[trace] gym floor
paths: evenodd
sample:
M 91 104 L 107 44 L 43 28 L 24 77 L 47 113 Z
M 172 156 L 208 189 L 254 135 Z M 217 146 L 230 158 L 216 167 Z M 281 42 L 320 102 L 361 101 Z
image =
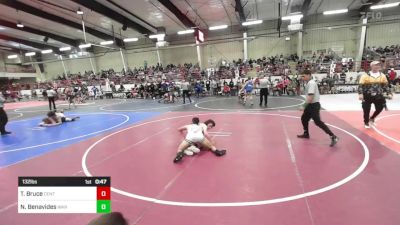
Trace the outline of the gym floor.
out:
M 400 166 L 400 106 L 394 101 L 388 103 L 389 109 L 381 114 L 375 127 L 367 130 L 363 127 L 361 107 L 354 95 L 335 96 L 322 96 L 321 103 L 327 110 L 321 111 L 322 118 L 340 139 L 336 147 L 329 147 L 330 138 L 311 122 L 309 140 L 297 139 L 296 135 L 302 133 L 299 107 L 305 100 L 300 97 L 269 97 L 268 108 L 259 107 L 257 97 L 253 106 L 239 104 L 237 97 L 213 97 L 197 99 L 191 104 L 165 104 L 150 100 L 115 99 L 90 101 L 72 110 L 66 110 L 66 115 L 81 116 L 79 120 L 54 127 L 43 128 L 37 126 L 48 110 L 48 102 L 36 102 L 8 104 L 6 107 L 10 121 L 6 128 L 14 133 L 0 139 L 0 211 L 1 225 L 18 225 L 84 225 L 98 215 L 88 214 L 17 214 L 17 176 L 111 176 L 112 190 L 112 211 L 121 211 L 131 224 L 150 225 L 164 224 L 169 225 L 187 224 L 196 225 L 215 224 L 238 225 L 295 224 L 308 225 L 356 225 L 399 224 L 400 218 L 399 172 Z M 212 118 L 217 126 L 210 131 L 218 148 L 227 150 L 227 155 L 218 158 L 206 150 L 195 156 L 186 157 L 178 165 L 172 162 L 182 138 L 176 128 L 190 123 L 193 116 L 198 116 L 201 121 Z M 67 104 L 58 101 L 57 108 L 68 108 Z

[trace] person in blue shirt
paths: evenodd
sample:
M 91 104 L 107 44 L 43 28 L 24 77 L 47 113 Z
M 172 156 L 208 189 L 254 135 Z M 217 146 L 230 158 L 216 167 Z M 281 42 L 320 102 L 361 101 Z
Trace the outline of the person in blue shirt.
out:
M 202 88 L 201 84 L 197 82 L 195 86 L 196 97 L 199 98 L 202 92 Z
M 254 93 L 253 94 L 254 86 L 254 81 L 250 78 L 249 77 L 243 86 L 243 87 L 240 91 L 240 92 L 244 92 L 245 96 L 244 97 L 244 106 L 246 103 L 247 99 L 251 99 L 250 100 L 251 107 L 254 103 L 253 97 Z

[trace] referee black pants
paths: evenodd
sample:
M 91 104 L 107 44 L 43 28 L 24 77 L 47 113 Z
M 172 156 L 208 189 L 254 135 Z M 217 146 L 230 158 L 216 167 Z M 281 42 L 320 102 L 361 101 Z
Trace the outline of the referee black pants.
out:
M 191 102 L 192 102 L 190 98 L 189 90 L 183 90 L 183 94 L 182 92 L 183 98 L 183 102 L 185 105 L 185 97 L 189 97 L 188 98 L 191 104 Z
M 268 88 L 261 88 L 260 91 L 260 102 L 259 104 L 261 107 L 263 100 L 264 99 L 265 104 L 263 105 L 267 106 L 268 100 Z
M 0 107 L 0 133 L 2 134 L 6 133 L 5 127 L 8 122 L 8 118 L 6 113 L 3 107 Z
M 379 95 L 380 96 L 373 96 L 375 97 L 369 96 L 364 96 L 364 101 L 362 102 L 363 114 L 364 124 L 368 124 L 370 119 L 375 119 L 383 110 L 384 106 L 386 102 L 385 98 L 383 96 Z M 371 105 L 374 104 L 375 108 L 375 111 L 371 117 L 369 117 L 371 109 Z
M 52 110 L 52 105 L 51 105 L 52 103 L 55 111 L 56 108 L 55 101 L 55 97 L 48 97 L 49 105 L 50 110 Z
M 332 132 L 322 120 L 321 122 L 320 113 L 320 109 L 321 107 L 319 102 L 317 102 L 315 103 L 308 104 L 304 110 L 303 114 L 301 118 L 302 123 L 304 131 L 304 133 L 310 134 L 309 133 L 309 123 L 310 119 L 313 119 L 314 123 L 319 127 L 326 133 L 331 136 L 335 135 Z

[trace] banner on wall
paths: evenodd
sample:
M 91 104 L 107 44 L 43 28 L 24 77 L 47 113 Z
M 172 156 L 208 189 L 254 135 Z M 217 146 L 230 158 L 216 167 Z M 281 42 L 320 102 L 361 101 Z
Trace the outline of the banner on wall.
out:
M 333 45 L 332 47 L 331 45 L 331 50 L 337 53 L 343 53 L 344 51 L 344 46 L 342 45 Z

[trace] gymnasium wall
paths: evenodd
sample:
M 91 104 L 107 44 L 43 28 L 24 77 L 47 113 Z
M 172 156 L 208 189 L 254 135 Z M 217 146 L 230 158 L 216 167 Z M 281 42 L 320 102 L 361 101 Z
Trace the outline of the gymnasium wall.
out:
M 399 20 L 394 20 L 394 21 L 390 23 L 382 24 L 371 25 L 369 26 L 367 31 L 366 46 L 384 47 L 388 45 L 399 45 L 400 43 L 400 25 Z M 397 18 L 400 19 L 400 17 Z
M 358 33 L 359 28 L 340 28 L 342 29 L 328 30 L 320 30 L 306 31 L 303 37 L 303 51 L 308 51 L 317 52 L 318 50 L 331 49 L 333 50 L 341 56 L 355 57 L 357 53 L 357 43 L 359 32 Z
M 340 56 L 356 58 L 358 47 L 357 43 L 360 38 L 361 26 L 360 28 L 361 21 L 356 17 L 342 17 L 338 16 L 334 17 L 329 17 L 321 15 L 309 17 L 309 21 L 304 26 L 305 31 L 303 34 L 303 52 L 317 52 L 320 50 L 332 50 Z M 336 18 L 334 22 L 331 21 Z
M 4 53 L 0 53 L 0 68 L 4 68 L 5 66 L 5 58 L 6 58 Z
M 53 79 L 57 77 L 62 74 L 63 74 L 63 69 L 62 65 L 60 61 L 55 61 L 57 62 L 45 63 L 44 66 L 44 74 L 47 80 L 48 79 Z
M 175 48 L 163 50 L 160 50 L 160 55 L 161 61 L 163 65 L 172 64 L 176 65 L 181 64 L 193 62 L 191 63 L 197 63 L 197 52 L 196 47 L 182 47 L 180 48 Z M 157 57 L 157 56 L 158 55 L 154 56 Z
M 138 52 L 138 50 L 133 51 L 131 50 L 126 51 L 126 56 L 127 66 L 128 66 L 131 68 L 137 67 L 136 68 L 144 67 L 145 61 L 146 61 L 148 66 L 154 65 L 158 63 L 157 52 L 155 51 L 148 51 L 148 49 L 146 49 L 142 52 Z
M 44 75 L 47 79 L 51 79 L 56 78 L 64 73 L 64 70 L 61 61 L 57 60 L 56 57 L 52 56 L 47 56 L 42 59 L 49 62 L 45 63 L 44 64 Z M 87 58 L 80 58 L 78 59 L 66 59 L 64 60 L 64 64 L 66 68 L 67 73 L 73 73 L 71 74 L 80 73 L 85 73 L 83 72 L 92 70 L 91 63 L 90 65 L 90 60 Z M 95 68 L 97 68 L 96 65 L 96 60 L 92 59 Z
M 259 58 L 278 55 L 282 54 L 286 56 L 287 55 L 295 53 L 297 44 L 293 45 L 294 40 L 294 36 L 290 41 L 286 41 L 284 37 L 278 38 L 280 37 L 270 36 L 260 36 L 262 37 L 258 37 L 254 40 L 248 41 L 248 54 L 249 58 L 251 58 L 255 59 Z
M 97 66 L 97 71 L 103 70 L 107 70 L 111 68 L 115 70 L 116 71 L 121 71 L 123 68 L 123 64 L 121 59 L 121 55 L 119 51 L 112 51 L 114 52 L 109 52 L 98 54 L 95 59 Z

